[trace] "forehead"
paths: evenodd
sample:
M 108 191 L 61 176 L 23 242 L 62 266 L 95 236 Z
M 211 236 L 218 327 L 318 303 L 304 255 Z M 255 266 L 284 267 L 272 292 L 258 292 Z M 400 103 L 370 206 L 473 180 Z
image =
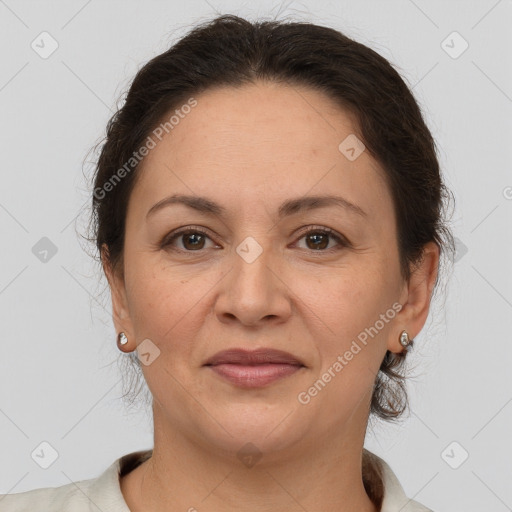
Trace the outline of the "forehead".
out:
M 358 128 L 352 115 L 342 109 L 323 93 L 304 87 L 264 82 L 236 87 L 225 87 L 209 90 L 195 97 L 197 105 L 187 110 L 142 161 L 138 183 L 133 193 L 138 199 L 135 203 L 154 202 L 172 193 L 196 194 L 202 196 L 214 196 L 217 201 L 280 201 L 290 196 L 339 192 L 369 212 L 379 213 L 379 204 L 390 200 L 381 170 L 375 160 L 364 150 L 356 160 L 350 160 L 340 150 L 340 144 L 349 137 L 357 136 Z
M 187 160 L 215 150 L 219 158 L 238 158 L 250 161 L 253 155 L 267 163 L 276 162 L 276 157 L 282 157 L 299 159 L 305 156 L 312 156 L 321 151 L 336 155 L 340 137 L 355 132 L 355 125 L 350 114 L 342 110 L 330 99 L 322 93 L 308 88 L 267 82 L 258 82 L 238 87 L 220 87 L 209 90 L 197 97 L 197 106 L 174 126 L 166 141 L 167 150 L 178 152 L 178 156 L 187 154 Z M 269 154 L 266 149 L 274 149 Z

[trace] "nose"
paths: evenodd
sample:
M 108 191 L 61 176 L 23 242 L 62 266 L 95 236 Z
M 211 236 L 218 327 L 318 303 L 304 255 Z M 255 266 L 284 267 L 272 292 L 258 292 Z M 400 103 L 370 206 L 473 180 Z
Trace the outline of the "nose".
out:
M 233 256 L 233 266 L 224 280 L 215 305 L 215 312 L 219 320 L 224 323 L 238 323 L 248 326 L 268 325 L 269 323 L 278 324 L 285 322 L 291 317 L 292 309 L 291 293 L 289 286 L 280 276 L 279 265 L 267 249 L 255 261 L 247 262 L 235 252 Z

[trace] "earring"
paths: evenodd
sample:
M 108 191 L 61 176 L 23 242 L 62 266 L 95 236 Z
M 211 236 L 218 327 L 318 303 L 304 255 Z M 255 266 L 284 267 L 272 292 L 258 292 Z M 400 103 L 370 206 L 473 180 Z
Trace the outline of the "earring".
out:
M 400 343 L 407 351 L 407 348 L 411 342 L 411 341 L 408 334 L 406 330 L 403 330 L 400 335 L 399 341 L 400 339 Z
M 123 347 L 128 343 L 128 339 L 125 333 L 124 332 L 120 332 L 117 337 L 117 345 L 120 351 L 126 352 Z

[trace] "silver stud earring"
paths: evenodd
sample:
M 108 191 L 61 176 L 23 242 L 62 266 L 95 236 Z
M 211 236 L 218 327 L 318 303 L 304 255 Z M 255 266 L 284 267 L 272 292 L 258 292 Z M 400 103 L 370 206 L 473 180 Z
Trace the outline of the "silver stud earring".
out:
M 128 339 L 125 333 L 123 332 L 118 333 L 117 342 L 119 349 L 125 351 L 121 348 L 123 347 L 128 343 Z
M 411 341 L 408 334 L 406 330 L 403 330 L 400 335 L 399 341 L 400 339 L 400 344 L 407 349 Z

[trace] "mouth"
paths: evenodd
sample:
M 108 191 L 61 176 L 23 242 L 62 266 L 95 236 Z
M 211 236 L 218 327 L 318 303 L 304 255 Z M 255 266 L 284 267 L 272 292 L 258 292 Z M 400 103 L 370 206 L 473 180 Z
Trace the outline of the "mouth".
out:
M 302 361 L 288 352 L 264 348 L 251 351 L 240 349 L 231 349 L 219 352 L 209 359 L 204 365 L 212 370 L 215 374 L 239 387 L 248 388 L 262 387 L 294 374 L 305 367 Z

